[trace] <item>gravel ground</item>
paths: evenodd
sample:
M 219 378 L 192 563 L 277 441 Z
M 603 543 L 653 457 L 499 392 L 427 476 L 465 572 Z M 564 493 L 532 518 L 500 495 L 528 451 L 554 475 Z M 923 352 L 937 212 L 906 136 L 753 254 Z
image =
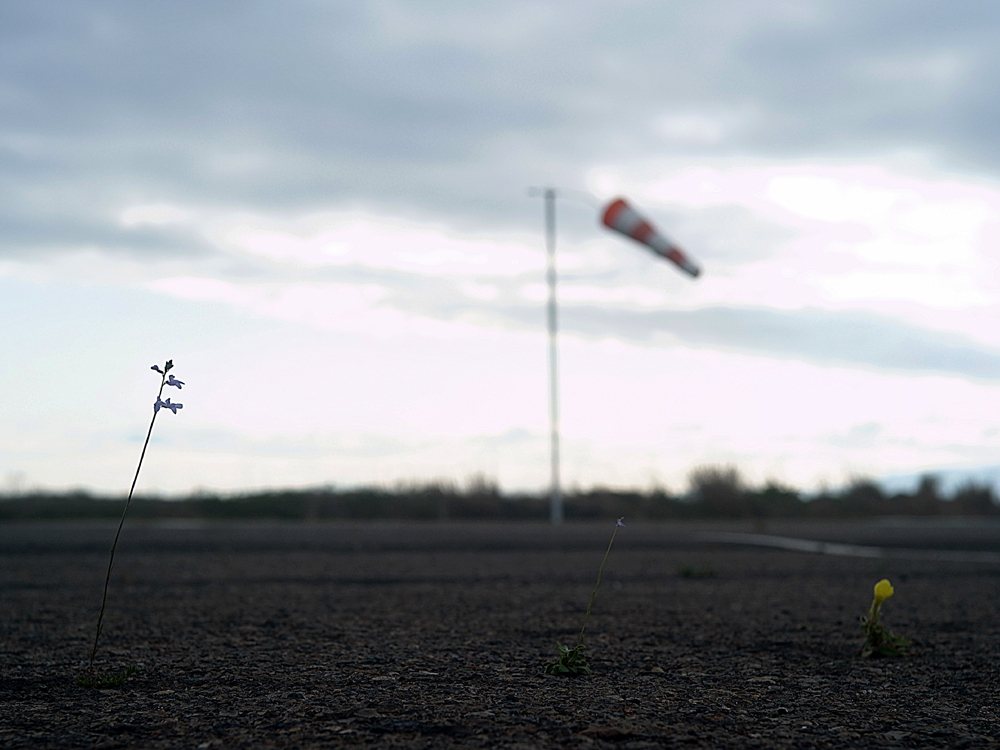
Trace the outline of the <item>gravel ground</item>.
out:
M 547 527 L 538 525 L 228 524 L 127 525 L 114 573 L 99 662 L 104 670 L 137 665 L 137 673 L 119 689 L 95 690 L 76 687 L 92 635 L 112 527 L 104 523 L 0 525 L 0 748 L 98 747 L 106 748 L 487 747 L 523 748 L 786 747 L 995 747 L 1000 745 L 1000 564 L 838 557 L 703 542 L 704 530 L 737 530 L 739 526 L 630 525 L 618 533 L 586 639 L 595 674 L 577 680 L 545 676 L 541 664 L 576 635 L 612 524 Z M 854 543 L 1000 551 L 1000 525 L 785 524 L 767 532 Z M 861 660 L 858 617 L 870 604 L 872 585 L 883 576 L 892 579 L 897 594 L 883 606 L 887 626 L 914 641 L 916 654 L 903 659 Z

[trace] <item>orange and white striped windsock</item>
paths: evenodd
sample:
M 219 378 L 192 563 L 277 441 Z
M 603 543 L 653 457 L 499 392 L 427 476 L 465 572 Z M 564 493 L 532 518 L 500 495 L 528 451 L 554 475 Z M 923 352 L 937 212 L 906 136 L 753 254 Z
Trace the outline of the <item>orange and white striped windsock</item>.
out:
M 671 261 L 692 277 L 697 277 L 700 273 L 700 268 L 666 237 L 660 233 L 622 198 L 617 198 L 610 203 L 604 211 L 602 220 L 604 225 L 629 237 L 649 247 L 657 254 Z

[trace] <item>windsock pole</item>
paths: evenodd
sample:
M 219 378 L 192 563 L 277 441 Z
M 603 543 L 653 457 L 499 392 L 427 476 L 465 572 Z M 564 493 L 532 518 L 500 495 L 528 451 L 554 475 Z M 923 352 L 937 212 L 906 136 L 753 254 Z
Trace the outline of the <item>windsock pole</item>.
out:
M 556 218 L 555 214 L 556 188 L 548 187 L 543 189 L 529 188 L 529 195 L 537 196 L 540 191 L 544 199 L 547 263 L 547 276 L 548 292 L 547 315 L 549 346 L 548 356 L 550 435 L 550 522 L 557 526 L 564 522 L 564 507 L 560 481 L 560 447 L 557 343 L 558 325 L 556 287 L 557 283 L 556 258 Z M 657 255 L 671 261 L 684 272 L 693 277 L 698 277 L 701 271 L 698 265 L 623 199 L 617 198 L 605 206 L 600 220 L 605 226 L 646 246 Z M 569 191 L 569 198 L 580 191 Z
M 548 298 L 547 313 L 549 344 L 548 360 L 549 378 L 550 446 L 551 481 L 550 486 L 550 522 L 555 525 L 561 524 L 564 519 L 563 501 L 560 480 L 560 453 L 557 345 L 558 326 L 556 288 L 557 278 L 555 253 L 556 247 L 556 224 L 555 209 L 556 191 L 552 188 L 545 188 L 544 193 L 546 237 Z

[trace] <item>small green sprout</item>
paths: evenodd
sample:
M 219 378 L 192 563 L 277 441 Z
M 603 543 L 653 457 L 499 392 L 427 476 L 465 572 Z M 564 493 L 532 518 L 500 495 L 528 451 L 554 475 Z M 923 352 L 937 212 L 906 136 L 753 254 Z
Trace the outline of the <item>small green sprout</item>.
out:
M 119 672 L 102 674 L 90 673 L 78 677 L 76 683 L 78 686 L 88 688 L 111 688 L 120 687 L 130 676 L 136 672 L 137 668 L 135 665 L 127 667 Z
M 624 526 L 624 517 L 620 517 L 616 524 L 598 571 L 597 578 L 588 605 L 580 632 L 575 646 L 571 648 L 562 644 L 557 644 L 558 650 L 558 655 L 556 659 L 545 664 L 545 672 L 548 674 L 571 677 L 590 674 L 592 670 L 588 665 L 584 654 L 585 646 L 583 642 L 585 633 L 593 605 L 602 577 L 604 567 L 617 533 L 617 529 Z
M 678 566 L 678 575 L 683 578 L 694 579 L 699 579 L 715 577 L 717 573 L 714 567 L 710 566 L 703 568 L 697 568 L 686 564 Z
M 558 643 L 558 656 L 556 660 L 545 664 L 545 673 L 563 676 L 576 676 L 590 674 L 592 670 L 587 664 L 584 652 L 586 647 L 582 643 L 572 648 Z
M 875 585 L 873 602 L 867 614 L 861 618 L 861 626 L 865 632 L 866 640 L 861 652 L 862 657 L 879 656 L 899 656 L 908 653 L 911 643 L 908 639 L 894 635 L 882 626 L 880 608 L 883 602 L 894 594 L 894 590 L 888 579 L 883 579 Z

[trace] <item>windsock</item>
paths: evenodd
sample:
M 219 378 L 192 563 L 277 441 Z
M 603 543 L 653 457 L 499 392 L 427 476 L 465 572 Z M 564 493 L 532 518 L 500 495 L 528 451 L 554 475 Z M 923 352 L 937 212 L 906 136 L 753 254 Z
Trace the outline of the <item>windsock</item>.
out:
M 619 232 L 649 247 L 657 254 L 671 261 L 692 277 L 697 277 L 700 273 L 700 268 L 666 237 L 660 233 L 622 198 L 617 198 L 608 205 L 603 214 L 603 224 L 609 228 Z

